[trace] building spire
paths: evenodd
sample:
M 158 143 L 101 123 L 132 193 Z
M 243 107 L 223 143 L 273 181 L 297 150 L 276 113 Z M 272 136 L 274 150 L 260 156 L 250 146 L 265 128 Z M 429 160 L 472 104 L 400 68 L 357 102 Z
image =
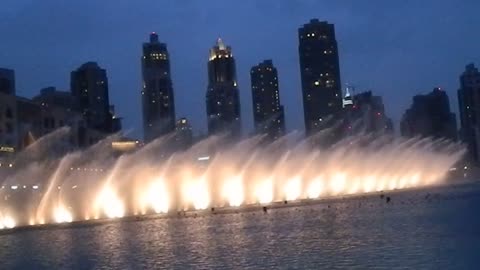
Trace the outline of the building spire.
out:
M 353 100 L 350 92 L 351 86 L 348 84 L 346 84 L 346 88 L 344 97 L 342 101 L 343 105 L 343 107 L 346 107 L 348 105 L 353 105 Z M 353 92 L 353 87 L 352 90 Z
M 153 43 L 157 42 L 159 41 L 158 36 L 159 35 L 155 32 L 151 32 L 150 37 L 150 42 Z
M 219 37 L 217 40 L 217 45 L 220 50 L 225 50 L 226 47 L 225 46 L 221 38 Z

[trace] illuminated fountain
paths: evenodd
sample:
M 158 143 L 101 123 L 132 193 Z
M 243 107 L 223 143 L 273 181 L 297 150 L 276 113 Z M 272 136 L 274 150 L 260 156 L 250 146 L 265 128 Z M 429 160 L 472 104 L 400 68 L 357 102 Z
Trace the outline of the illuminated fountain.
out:
M 464 150 L 461 146 L 444 141 L 434 141 L 427 139 L 384 139 L 365 144 L 369 137 L 361 136 L 343 141 L 328 149 L 313 148 L 308 140 L 295 140 L 295 133 L 267 146 L 260 144 L 261 137 L 250 138 L 229 147 L 213 148 L 221 142 L 222 137 L 209 137 L 187 150 L 163 156 L 171 141 L 169 137 L 159 138 L 136 152 L 117 157 L 110 153 L 110 143 L 115 138 L 108 138 L 84 151 L 66 153 L 54 160 L 45 160 L 41 158 L 19 166 L 9 174 L 3 176 L 1 194 L 9 199 L 0 203 L 0 230 L 21 226 L 57 223 L 61 224 L 84 220 L 121 218 L 136 215 L 175 213 L 179 211 L 199 211 L 211 208 L 234 208 L 258 205 L 267 205 L 275 202 L 313 200 L 331 197 L 428 186 L 442 184 L 450 168 L 462 157 Z

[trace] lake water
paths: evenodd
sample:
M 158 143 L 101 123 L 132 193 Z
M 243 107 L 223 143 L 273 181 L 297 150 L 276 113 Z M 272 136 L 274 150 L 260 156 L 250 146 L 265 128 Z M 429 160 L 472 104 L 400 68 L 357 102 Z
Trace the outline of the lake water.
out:
M 338 202 L 270 210 L 266 215 L 261 211 L 233 214 L 209 215 L 196 217 L 117 222 L 95 226 L 25 231 L 0 235 L 0 269 L 267 269 L 480 269 L 480 184 L 471 184 L 425 191 L 411 191 L 400 194 L 391 194 L 392 201 L 388 204 L 378 196 L 360 199 L 348 199 Z

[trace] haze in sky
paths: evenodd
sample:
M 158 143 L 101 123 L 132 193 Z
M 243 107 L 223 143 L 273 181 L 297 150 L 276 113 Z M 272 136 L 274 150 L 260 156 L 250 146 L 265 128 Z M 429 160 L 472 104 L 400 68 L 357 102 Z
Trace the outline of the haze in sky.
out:
M 416 93 L 426 93 L 439 85 L 449 93 L 451 106 L 457 111 L 456 91 L 459 86 L 459 76 L 466 64 L 473 62 L 480 67 L 480 0 L 399 0 L 395 1 L 373 0 L 366 1 L 280 0 L 205 1 L 197 0 L 168 1 L 148 0 L 135 1 L 123 0 L 91 0 L 75 1 L 53 0 L 2 0 L 0 11 L 0 66 L 16 70 L 17 95 L 32 97 L 43 87 L 54 86 L 61 90 L 69 90 L 71 71 L 87 61 L 97 61 L 100 66 L 107 69 L 110 87 L 110 102 L 116 105 L 117 114 L 124 118 L 123 127 L 136 137 L 142 137 L 141 98 L 141 47 L 152 31 L 158 32 L 161 42 L 166 42 L 170 53 L 177 117 L 185 116 L 190 119 L 196 132 L 206 132 L 205 94 L 207 85 L 207 69 L 208 51 L 218 37 L 222 37 L 225 43 L 231 46 L 237 63 L 237 73 L 241 98 L 244 132 L 251 132 L 253 127 L 249 68 L 265 59 L 272 59 L 279 72 L 280 98 L 285 107 L 287 129 L 303 129 L 303 111 L 301 96 L 297 29 L 313 17 L 335 24 L 340 56 L 341 81 L 356 86 L 357 92 L 368 90 L 383 96 L 388 115 L 393 118 L 398 131 L 398 121 Z

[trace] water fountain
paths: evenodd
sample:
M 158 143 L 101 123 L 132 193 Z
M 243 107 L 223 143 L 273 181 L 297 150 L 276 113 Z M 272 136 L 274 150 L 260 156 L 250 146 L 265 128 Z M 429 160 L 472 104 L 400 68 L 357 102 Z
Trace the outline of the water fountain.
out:
M 236 208 L 270 205 L 279 202 L 301 202 L 333 197 L 428 186 L 442 184 L 450 168 L 464 155 L 464 149 L 460 145 L 446 141 L 416 138 L 406 139 L 365 135 L 347 138 L 327 149 L 312 147 L 312 140 L 301 140 L 296 132 L 267 145 L 262 144 L 262 136 L 253 137 L 229 146 L 217 147 L 224 138 L 213 136 L 199 142 L 188 150 L 167 154 L 172 137 L 168 136 L 157 139 L 135 152 L 118 157 L 112 154 L 110 145 L 117 135 L 110 137 L 83 151 L 71 151 L 52 156 L 50 148 L 39 151 L 40 145 L 30 147 L 18 155 L 16 163 L 8 175 L 3 175 L 1 194 L 4 199 L 0 204 L 0 229 L 56 223 L 66 223 L 97 219 L 112 219 L 138 215 L 176 213 L 180 211 L 198 211 L 209 209 Z M 37 142 L 51 144 L 67 132 L 62 130 Z

